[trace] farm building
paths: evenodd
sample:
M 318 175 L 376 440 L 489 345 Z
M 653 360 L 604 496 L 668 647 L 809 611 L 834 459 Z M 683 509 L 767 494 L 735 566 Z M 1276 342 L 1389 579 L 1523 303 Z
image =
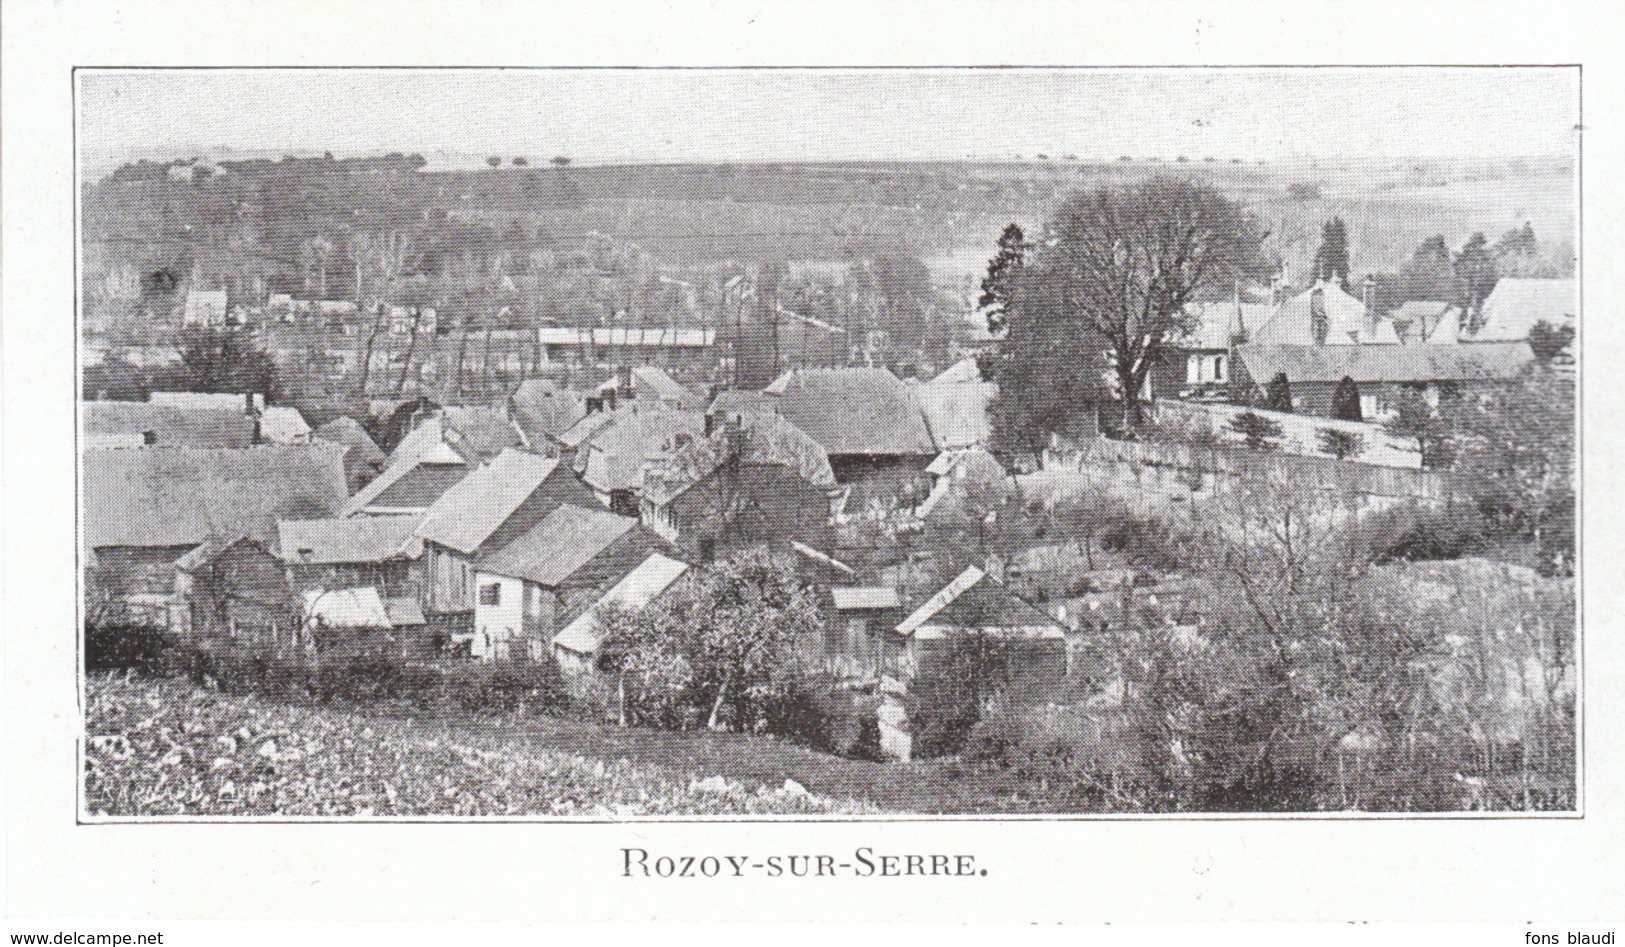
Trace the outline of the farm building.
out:
M 897 623 L 901 603 L 896 589 L 889 586 L 833 586 L 828 589 L 828 618 L 825 622 L 819 657 L 830 672 L 847 679 L 873 681 L 880 675 L 884 663 L 886 632 Z
M 594 497 L 559 460 L 510 448 L 448 489 L 432 504 L 414 533 L 424 541 L 425 569 L 423 604 L 427 613 L 472 616 L 475 609 L 474 572 L 478 558 L 531 529 L 566 502 L 597 506 Z
M 167 600 L 173 594 L 176 561 L 202 544 L 247 538 L 265 545 L 275 541 L 278 519 L 331 516 L 337 512 L 345 495 L 341 452 L 331 445 L 263 446 L 238 449 L 193 449 L 135 450 L 94 448 L 84 451 L 82 514 L 84 545 L 94 553 L 95 568 L 86 571 L 95 594 L 140 607 L 144 613 L 167 622 Z
M 301 594 L 302 643 L 317 652 L 386 653 L 420 657 L 430 655 L 434 650 L 427 623 L 416 601 L 408 597 L 386 597 L 373 587 L 306 590 Z
M 484 408 L 447 408 L 421 422 L 395 447 L 383 472 L 354 495 L 345 508 L 344 515 L 421 513 L 478 465 L 521 443 L 519 433 L 501 412 Z
M 170 630 L 194 641 L 215 640 L 280 651 L 292 651 L 299 646 L 299 623 L 294 599 L 281 566 L 266 542 L 240 537 L 229 541 L 209 540 L 175 561 L 175 608 Z
M 583 609 L 552 638 L 553 653 L 567 673 L 580 675 L 590 673 L 603 640 L 604 630 L 599 622 L 600 609 L 610 606 L 634 610 L 648 605 L 673 586 L 689 569 L 688 563 L 657 553 L 652 553 L 617 582 L 599 599 Z
M 639 515 L 646 526 L 702 562 L 750 544 L 780 539 L 800 540 L 822 548 L 829 541 L 829 521 L 840 492 L 826 454 L 808 435 L 777 414 L 748 414 L 715 426 L 704 436 L 675 450 L 665 462 L 648 467 L 644 475 Z
M 336 444 L 345 449 L 344 462 L 348 485 L 353 494 L 379 474 L 385 467 L 387 456 L 358 421 L 348 416 L 339 416 L 319 426 L 314 433 L 315 438 Z
M 312 436 L 312 429 L 303 416 L 296 408 L 285 406 L 268 406 L 260 414 L 260 438 L 265 442 L 277 444 L 299 444 L 310 443 Z
M 547 651 L 562 619 L 584 610 L 652 554 L 669 550 L 665 543 L 632 519 L 597 507 L 568 503 L 558 506 L 530 528 L 482 552 L 471 568 L 475 595 L 472 630 L 467 635 L 471 655 L 488 660 L 540 659 Z
M 421 591 L 421 564 L 424 542 L 414 534 L 424 517 L 408 514 L 279 521 L 276 551 L 286 570 L 290 586 L 297 590 L 370 586 L 382 589 L 387 596 L 417 596 Z
M 1016 647 L 1016 666 L 1012 676 L 1030 677 L 1057 685 L 1066 674 L 1066 650 L 1065 629 L 1055 619 L 1021 599 L 979 567 L 970 566 L 921 602 L 893 629 L 885 644 L 882 673 L 904 686 L 942 657 L 942 650 L 953 633 L 963 631 L 994 635 Z
M 1390 346 L 1243 345 L 1239 349 L 1243 387 L 1262 397 L 1269 381 L 1282 374 L 1288 381 L 1295 413 L 1330 417 L 1336 388 L 1346 376 L 1358 387 L 1363 417 L 1372 418 L 1383 414 L 1409 390 L 1421 392 L 1434 404 L 1442 394 L 1512 381 L 1535 356 L 1525 342 L 1507 342 L 1457 346 L 1430 345 Z

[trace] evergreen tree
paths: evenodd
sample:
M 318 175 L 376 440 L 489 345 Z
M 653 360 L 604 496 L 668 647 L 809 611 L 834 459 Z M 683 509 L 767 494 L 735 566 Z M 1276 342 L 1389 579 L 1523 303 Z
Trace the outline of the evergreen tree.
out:
M 1289 382 L 1284 372 L 1276 374 L 1266 386 L 1264 409 L 1285 413 L 1292 413 L 1294 409 Z
M 1354 421 L 1363 421 L 1363 415 L 1358 388 L 1352 377 L 1345 375 L 1339 382 L 1334 392 L 1332 410 L 1332 417 L 1339 420 Z
M 1340 217 L 1333 217 L 1323 225 L 1321 244 L 1316 254 L 1313 267 L 1315 280 L 1335 280 L 1346 289 L 1348 284 L 1350 269 L 1346 225 Z
M 1461 290 L 1460 306 L 1469 315 L 1469 324 L 1475 329 L 1481 324 L 1483 302 L 1494 289 L 1499 277 L 1496 264 L 1489 252 L 1486 238 L 1482 232 L 1473 234 L 1454 259 L 1454 268 Z
M 986 317 L 991 332 L 1001 332 L 1007 324 L 1007 309 L 1011 301 L 1015 285 L 1022 273 L 1030 244 L 1018 224 L 1010 223 L 1003 231 L 998 241 L 998 253 L 990 260 L 986 274 L 981 282 L 982 293 L 977 304 Z

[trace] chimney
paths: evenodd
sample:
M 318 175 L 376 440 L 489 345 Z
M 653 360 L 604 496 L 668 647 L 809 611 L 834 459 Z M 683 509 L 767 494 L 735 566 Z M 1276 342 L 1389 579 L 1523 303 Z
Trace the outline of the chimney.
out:
M 632 367 L 623 365 L 617 368 L 617 385 L 619 396 L 629 400 L 634 397 L 632 381 Z
M 143 446 L 154 446 L 159 442 L 155 431 L 150 429 L 142 431 Z
M 731 461 L 738 461 L 743 455 L 745 443 L 745 434 L 740 416 L 736 415 L 728 418 L 726 435 L 727 443 L 727 458 Z

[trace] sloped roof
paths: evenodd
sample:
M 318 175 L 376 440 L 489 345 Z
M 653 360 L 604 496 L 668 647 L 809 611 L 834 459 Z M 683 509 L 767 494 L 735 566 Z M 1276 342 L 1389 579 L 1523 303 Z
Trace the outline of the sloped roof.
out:
M 529 444 L 534 447 L 546 440 L 557 440 L 584 416 L 585 410 L 584 402 L 572 392 L 549 379 L 528 379 L 521 383 L 510 397 L 509 404 L 514 422 L 521 430 Z
M 606 592 L 604 596 L 567 624 L 552 640 L 554 645 L 579 654 L 590 655 L 596 652 L 602 642 L 603 631 L 598 621 L 598 608 L 611 604 L 630 609 L 642 608 L 674 584 L 689 568 L 688 564 L 654 552 Z
M 144 431 L 153 431 L 157 447 L 246 448 L 254 442 L 254 421 L 238 404 L 237 409 L 180 407 L 140 402 L 106 401 L 84 401 L 83 406 L 83 431 L 89 444 L 112 435 L 130 438 L 130 443 L 141 444 Z
M 698 412 L 667 408 L 659 405 L 640 405 L 633 403 L 609 412 L 611 422 L 593 433 L 577 455 L 576 465 L 584 481 L 596 489 L 604 492 L 642 488 L 646 463 L 662 463 L 679 449 L 681 439 L 693 440 L 703 436 L 704 416 Z
M 835 610 L 879 610 L 899 607 L 900 603 L 896 589 L 888 586 L 878 587 L 831 587 L 830 592 Z
M 504 412 L 495 408 L 474 406 L 470 407 L 447 407 L 442 410 L 441 417 L 444 441 L 470 463 L 480 463 L 491 459 L 509 447 L 519 447 L 522 442 L 519 432 L 510 421 Z
M 261 418 L 261 433 L 265 439 L 274 443 L 296 443 L 308 438 L 313 431 L 301 413 L 295 408 L 287 406 L 271 406 L 264 409 Z
M 709 413 L 726 415 L 761 410 L 769 407 L 769 396 L 760 391 L 727 389 L 717 392 L 713 398 L 709 407 Z
M 1403 382 L 1503 380 L 1515 377 L 1534 356 L 1525 342 L 1507 342 L 1468 346 L 1446 345 L 1373 346 L 1242 345 L 1238 352 L 1252 378 L 1261 385 L 1283 372 L 1290 382 L 1337 382 L 1346 375 L 1356 382 Z
M 237 449 L 87 449 L 83 455 L 83 516 L 86 544 L 91 547 L 192 545 L 208 539 L 243 536 L 268 542 L 276 537 L 278 519 L 332 516 L 340 510 L 346 493 L 342 449 L 326 442 L 309 445 L 268 445 Z
M 774 412 L 744 414 L 739 421 L 739 463 L 776 465 L 789 468 L 808 483 L 821 488 L 834 488 L 837 484 L 825 450 L 802 430 Z M 667 502 L 700 481 L 727 460 L 731 449 L 729 427 L 725 424 L 715 429 L 710 436 L 701 438 L 673 452 L 668 461 L 645 471 L 642 483 L 645 496 L 658 504 Z
M 1454 343 L 1457 312 L 1454 303 L 1438 300 L 1410 300 L 1392 310 L 1388 319 L 1394 326 L 1404 326 L 1406 337 L 1431 344 Z
M 307 564 L 372 563 L 398 558 L 415 559 L 422 554 L 422 542 L 413 532 L 422 519 L 422 515 L 386 515 L 376 516 L 278 521 L 278 554 L 286 562 Z
M 315 437 L 345 446 L 350 450 L 353 457 L 369 464 L 381 464 L 386 456 L 360 422 L 349 416 L 338 416 L 315 429 Z
M 419 537 L 468 554 L 474 553 L 556 469 L 559 460 L 511 448 L 498 455 L 488 464 L 477 468 L 449 489 L 430 506 L 416 533 Z
M 170 407 L 190 409 L 210 409 L 246 412 L 251 400 L 255 410 L 264 408 L 264 397 L 257 393 L 249 395 L 233 393 L 154 391 L 149 394 L 149 403 Z
M 1506 342 L 1526 340 L 1530 330 L 1536 323 L 1543 320 L 1557 326 L 1578 318 L 1577 284 L 1572 279 L 1501 278 L 1483 304 L 1479 331 L 1462 337 L 1462 341 L 1483 342 Z
M 604 411 L 591 411 L 577 420 L 562 433 L 559 438 L 562 444 L 568 449 L 578 448 L 600 430 L 612 423 L 612 413 Z
M 631 371 L 634 388 L 640 398 L 652 397 L 658 400 L 674 403 L 676 406 L 689 409 L 697 409 L 703 406 L 704 399 L 678 382 L 665 370 L 656 366 L 638 366 Z
M 617 540 L 638 525 L 637 520 L 600 509 L 591 509 L 565 503 L 537 524 L 502 547 L 481 557 L 477 565 L 479 571 L 531 581 L 546 586 L 558 586 Z
M 331 628 L 361 629 L 366 628 L 393 628 L 388 611 L 376 588 L 364 586 L 352 588 L 329 590 L 309 590 L 302 594 L 303 613 L 307 621 L 314 621 Z
M 1335 345 L 1353 344 L 1363 330 L 1365 306 L 1361 300 L 1347 293 L 1333 282 L 1325 281 L 1310 289 L 1282 302 L 1267 322 L 1257 327 L 1249 327 L 1249 342 L 1260 345 L 1315 345 L 1314 314 L 1317 306 L 1323 306 L 1327 322 L 1327 335 L 1324 344 Z
M 775 409 L 820 444 L 829 455 L 930 455 L 936 451 L 922 411 L 911 390 L 886 368 L 858 368 L 804 369 L 789 371 L 764 389 Z
M 908 636 L 929 625 L 960 625 L 985 629 L 1060 628 L 1055 619 L 1020 599 L 978 567 L 970 566 L 926 600 L 896 627 L 897 633 Z
M 422 512 L 469 474 L 470 468 L 457 457 L 453 463 L 408 461 L 391 465 L 360 489 L 344 506 L 342 516 L 352 516 L 365 512 Z

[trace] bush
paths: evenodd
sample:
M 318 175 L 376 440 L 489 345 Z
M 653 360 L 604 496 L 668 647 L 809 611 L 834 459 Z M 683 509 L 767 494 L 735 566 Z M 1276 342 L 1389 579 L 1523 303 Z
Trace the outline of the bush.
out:
M 86 624 L 84 631 L 84 663 L 87 671 L 133 670 L 140 673 L 158 673 L 163 669 L 172 644 L 170 637 L 160 629 L 139 625 L 120 623 Z
M 1362 561 L 1379 563 L 1455 559 L 1481 551 L 1493 539 L 1494 527 L 1474 505 L 1456 504 L 1441 511 L 1408 506 L 1372 514 L 1353 528 L 1354 553 Z
M 827 675 L 804 675 L 796 678 L 765 711 L 765 732 L 820 751 L 854 759 L 882 761 L 875 698 L 849 691 Z

